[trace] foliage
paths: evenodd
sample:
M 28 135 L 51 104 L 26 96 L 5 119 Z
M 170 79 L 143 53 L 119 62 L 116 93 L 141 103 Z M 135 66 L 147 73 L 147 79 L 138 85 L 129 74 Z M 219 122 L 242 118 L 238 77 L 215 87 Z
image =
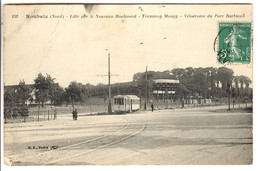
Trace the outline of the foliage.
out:
M 89 93 L 88 88 L 87 86 L 82 84 L 83 83 L 79 83 L 75 81 L 74 81 L 72 82 L 71 82 L 69 86 L 66 88 L 65 89 L 65 98 L 67 102 L 72 102 L 72 105 L 74 105 L 74 102 L 81 102 L 83 105 L 84 103 L 88 97 Z
M 153 88 L 153 83 L 155 79 L 172 79 L 179 80 L 179 84 L 176 88 L 175 98 L 186 98 L 202 96 L 203 97 L 218 99 L 230 95 L 234 98 L 252 98 L 252 88 L 250 88 L 252 81 L 247 77 L 242 75 L 238 76 L 234 76 L 233 70 L 225 67 L 216 68 L 212 67 L 201 68 L 186 67 L 188 68 L 177 68 L 160 72 L 158 71 L 147 71 L 147 82 L 146 79 L 146 72 L 141 72 L 134 74 L 132 82 L 122 83 L 116 83 L 111 85 L 112 89 L 112 95 L 123 94 L 135 94 L 142 98 L 145 97 L 146 86 L 147 86 L 148 96 L 152 94 Z M 95 86 L 90 84 L 84 84 L 74 81 L 73 81 L 64 89 L 57 83 L 54 82 L 54 78 L 47 74 L 45 76 L 39 73 L 35 79 L 33 86 L 26 85 L 24 81 L 20 81 L 18 85 L 11 88 L 5 87 L 4 92 L 4 118 L 28 117 L 28 103 L 34 101 L 43 106 L 48 102 L 52 105 L 60 105 L 64 102 L 71 103 L 74 105 L 75 102 L 83 104 L 91 97 L 100 97 L 104 98 L 104 103 L 108 95 L 108 85 L 104 84 L 99 84 Z M 230 89 L 231 93 L 227 93 L 227 84 L 231 85 Z
M 58 85 L 60 84 L 52 84 L 50 94 L 51 94 L 50 98 L 52 106 L 53 105 L 61 105 L 64 100 L 63 101 L 63 96 L 65 92 L 65 90 L 60 86 Z
M 251 90 L 249 87 L 252 82 L 248 77 L 244 76 L 234 76 L 233 70 L 225 67 L 215 68 L 214 67 L 198 68 L 186 67 L 188 68 L 176 68 L 170 71 L 157 72 L 153 71 L 149 71 L 147 74 L 147 78 L 150 82 L 154 79 L 172 79 L 179 80 L 179 88 L 177 89 L 176 96 L 180 97 L 197 96 L 201 96 L 209 98 L 210 97 L 216 97 L 218 98 L 227 96 L 226 91 L 228 82 L 230 84 L 234 83 L 235 88 L 234 91 L 236 96 L 241 95 L 249 95 Z M 133 78 L 133 82 L 138 82 L 140 86 L 139 89 L 142 93 L 141 94 L 143 97 L 145 88 L 144 89 L 145 79 L 145 72 L 141 72 L 143 73 L 138 73 L 134 74 Z M 152 87 L 148 87 L 148 91 L 152 91 Z
M 9 118 L 13 118 L 22 117 L 25 119 L 27 118 L 29 114 L 28 109 L 27 103 L 28 101 L 31 97 L 31 91 L 32 91 L 28 85 L 26 85 L 24 81 L 20 81 L 18 86 L 15 88 L 5 88 L 4 93 L 4 117 L 5 119 Z
M 25 105 L 29 99 L 30 99 L 32 90 L 31 89 L 28 85 L 26 85 L 24 80 L 22 80 L 21 82 L 20 80 L 16 93 L 18 103 L 22 103 L 20 104 Z
M 35 101 L 40 104 L 41 103 L 43 107 L 46 102 L 50 100 L 51 104 L 59 103 L 63 100 L 61 100 L 63 91 L 62 92 L 62 88 L 58 85 L 60 84 L 54 83 L 54 80 L 56 79 L 53 78 L 48 74 L 45 76 L 40 73 L 39 73 L 35 80 L 34 79 L 35 97 L 36 97 Z
M 225 67 L 220 67 L 217 71 L 217 77 L 216 79 L 220 81 L 222 85 L 222 89 L 224 92 L 227 88 L 227 85 L 232 83 L 233 75 L 234 73 L 232 69 L 229 69 Z
M 6 89 L 5 87 L 4 94 L 4 118 L 7 119 L 7 118 L 11 118 L 13 113 L 13 109 L 15 106 L 15 90 L 13 89 Z

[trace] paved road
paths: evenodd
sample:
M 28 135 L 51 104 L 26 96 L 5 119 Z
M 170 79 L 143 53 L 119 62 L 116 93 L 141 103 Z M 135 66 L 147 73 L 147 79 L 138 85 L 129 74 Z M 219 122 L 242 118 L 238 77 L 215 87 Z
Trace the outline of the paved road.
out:
M 72 117 L 65 116 L 61 117 L 54 121 L 34 122 L 29 123 L 9 124 L 5 125 L 5 145 L 4 145 L 6 161 L 10 160 L 13 165 L 101 165 L 99 164 L 111 165 L 162 164 L 170 165 L 181 164 L 252 164 L 252 145 L 253 141 L 252 128 L 252 113 L 248 113 L 237 111 L 218 110 L 222 107 L 203 107 L 205 108 L 165 110 L 150 112 L 152 111 L 141 111 L 131 114 L 103 116 L 79 116 L 78 121 L 72 121 Z

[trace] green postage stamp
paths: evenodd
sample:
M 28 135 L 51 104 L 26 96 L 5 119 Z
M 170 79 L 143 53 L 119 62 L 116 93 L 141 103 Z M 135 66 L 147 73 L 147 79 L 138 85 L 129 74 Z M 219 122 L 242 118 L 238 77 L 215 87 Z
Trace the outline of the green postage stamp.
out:
M 249 64 L 251 61 L 251 23 L 226 23 L 222 22 L 224 23 L 219 23 L 218 46 L 219 44 L 217 59 L 218 57 L 218 62 L 223 63 L 238 63 Z

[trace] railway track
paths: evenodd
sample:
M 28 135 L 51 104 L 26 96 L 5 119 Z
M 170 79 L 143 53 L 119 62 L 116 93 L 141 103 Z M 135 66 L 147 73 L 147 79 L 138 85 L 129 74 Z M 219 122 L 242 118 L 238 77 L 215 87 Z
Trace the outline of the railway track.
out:
M 47 151 L 39 152 L 35 154 L 16 159 L 15 165 L 33 164 L 34 165 L 57 165 L 65 162 L 68 161 L 68 164 L 71 158 L 76 158 L 85 155 L 87 155 L 97 150 L 111 146 L 117 144 L 130 138 L 136 135 L 145 129 L 145 124 L 132 123 L 130 124 L 128 120 L 127 120 L 123 127 L 108 134 L 103 135 L 90 139 L 85 140 L 65 146 L 59 148 L 55 150 L 51 150 Z
M 75 154 L 74 153 L 64 157 L 45 163 L 45 165 L 61 165 L 70 164 L 70 161 L 73 157 L 75 160 L 75 158 L 90 154 L 91 154 L 97 150 L 98 150 L 112 146 L 131 138 L 135 136 L 146 128 L 145 124 L 141 124 L 141 127 L 135 128 L 129 128 L 128 126 L 128 130 L 124 130 L 124 134 L 123 135 L 119 135 L 118 132 L 115 134 L 102 138 L 102 140 L 98 142 L 95 142 L 98 144 L 96 144 L 90 148 L 87 149 L 86 148 L 78 146 L 79 147 L 76 147 L 81 149 L 80 151 L 82 151 Z M 92 144 L 87 144 L 89 146 L 94 145 Z M 86 149 L 86 151 L 85 150 L 81 150 L 84 149 Z M 86 144 L 82 144 L 85 145 L 87 145 Z M 120 132 L 122 132 L 121 130 Z

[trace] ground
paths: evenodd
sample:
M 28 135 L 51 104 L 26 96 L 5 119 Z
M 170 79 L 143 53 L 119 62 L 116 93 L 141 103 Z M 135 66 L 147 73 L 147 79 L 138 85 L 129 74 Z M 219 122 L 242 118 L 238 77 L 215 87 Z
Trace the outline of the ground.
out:
M 162 164 L 166 165 L 195 164 L 215 164 L 219 165 L 226 164 L 252 164 L 253 156 L 252 112 L 244 110 L 226 110 L 226 106 L 217 106 L 213 107 L 193 108 L 182 109 L 146 111 L 140 111 L 133 113 L 114 115 L 87 115 L 81 112 L 77 121 L 73 121 L 71 115 L 59 115 L 57 120 L 21 123 L 13 123 L 5 124 L 4 150 L 6 164 L 17 165 L 126 165 L 141 165 L 145 164 L 154 165 Z

